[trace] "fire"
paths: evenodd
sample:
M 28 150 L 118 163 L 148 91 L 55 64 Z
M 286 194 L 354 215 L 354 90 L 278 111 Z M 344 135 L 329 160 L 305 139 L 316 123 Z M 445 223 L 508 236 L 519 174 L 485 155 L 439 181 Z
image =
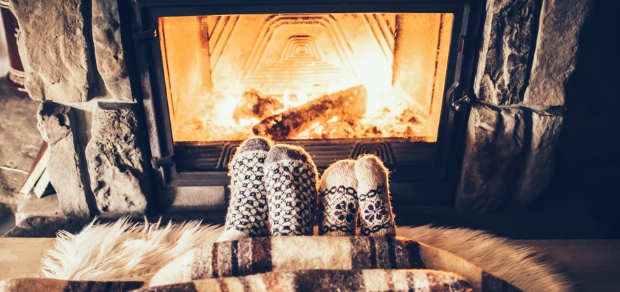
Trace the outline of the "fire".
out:
M 309 21 L 304 30 L 310 35 L 294 35 L 287 39 L 274 33 L 272 42 L 280 42 L 285 47 L 279 59 L 268 57 L 270 52 L 258 50 L 262 58 L 235 57 L 249 64 L 260 64 L 268 59 L 275 63 L 240 73 L 231 69 L 227 71 L 221 66 L 242 66 L 219 61 L 227 51 L 218 51 L 218 43 L 211 43 L 217 30 L 209 30 L 210 25 L 218 26 L 219 19 L 214 16 L 198 17 L 172 17 L 160 18 L 161 45 L 173 138 L 175 142 L 192 142 L 242 140 L 256 134 L 269 136 L 276 139 L 404 138 L 417 141 L 436 141 L 446 70 L 452 20 L 451 14 L 382 14 L 388 26 L 398 27 L 399 35 L 394 34 L 386 39 L 398 44 L 389 53 L 389 45 L 383 44 L 383 51 L 373 50 L 372 46 L 355 48 L 354 53 L 361 56 L 344 58 L 341 52 L 330 54 L 328 39 L 321 39 L 320 28 Z M 240 24 L 245 20 L 270 19 L 268 15 L 236 16 Z M 343 25 L 352 20 L 346 15 L 336 15 L 335 19 L 343 21 Z M 307 79 L 301 72 L 317 75 L 317 80 Z M 387 61 L 375 61 L 383 53 Z M 347 65 L 351 58 L 359 63 Z M 229 37 L 235 40 L 234 27 Z M 377 47 L 371 38 L 364 40 Z
M 291 95 L 289 90 L 285 89 L 282 96 L 282 101 L 284 105 L 285 106 L 276 113 L 280 113 L 292 108 L 300 106 L 308 102 L 308 97 L 306 93 L 302 91 L 298 91 L 295 95 Z
M 215 104 L 213 112 L 214 114 L 212 118 L 212 124 L 224 126 L 230 124 L 233 120 L 233 112 L 240 102 L 241 99 L 230 96 L 226 96 L 219 102 Z

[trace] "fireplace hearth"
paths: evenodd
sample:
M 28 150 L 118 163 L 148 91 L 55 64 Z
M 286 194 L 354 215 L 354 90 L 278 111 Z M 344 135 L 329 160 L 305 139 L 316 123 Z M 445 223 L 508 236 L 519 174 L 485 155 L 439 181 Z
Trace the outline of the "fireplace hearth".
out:
M 549 186 L 553 174 L 555 150 L 562 122 L 565 88 L 574 68 L 577 41 L 592 1 L 559 2 L 523 0 L 356 1 L 255 1 L 79 0 L 59 1 L 12 0 L 10 5 L 22 29 L 18 37 L 30 97 L 44 102 L 39 113 L 41 131 L 48 140 L 59 173 L 69 174 L 61 179 L 52 180 L 64 213 L 71 216 L 116 215 L 152 211 L 224 209 L 228 188 L 227 165 L 241 140 L 257 133 L 278 141 L 303 146 L 313 157 L 320 170 L 339 159 L 354 158 L 365 153 L 377 154 L 390 169 L 394 204 L 455 205 L 461 210 L 491 211 L 508 204 L 528 204 Z M 70 157 L 75 163 L 63 164 Z

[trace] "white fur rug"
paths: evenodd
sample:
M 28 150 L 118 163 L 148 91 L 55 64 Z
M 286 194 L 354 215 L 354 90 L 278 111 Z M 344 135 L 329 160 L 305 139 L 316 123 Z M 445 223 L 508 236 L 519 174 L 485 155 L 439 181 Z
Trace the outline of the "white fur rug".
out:
M 224 228 L 220 226 L 202 225 L 197 221 L 175 224 L 162 225 L 158 223 L 130 223 L 124 218 L 112 224 L 102 224 L 90 223 L 81 233 L 74 235 L 64 232 L 58 233 L 58 241 L 43 259 L 43 272 L 47 277 L 68 280 L 124 280 L 147 281 L 162 267 L 172 260 L 193 248 L 215 242 Z M 551 265 L 542 261 L 536 250 L 512 243 L 507 239 L 496 237 L 483 232 L 466 229 L 451 229 L 422 226 L 420 227 L 397 227 L 397 235 L 407 237 L 456 254 L 496 276 L 505 280 L 525 291 L 573 291 L 570 282 Z

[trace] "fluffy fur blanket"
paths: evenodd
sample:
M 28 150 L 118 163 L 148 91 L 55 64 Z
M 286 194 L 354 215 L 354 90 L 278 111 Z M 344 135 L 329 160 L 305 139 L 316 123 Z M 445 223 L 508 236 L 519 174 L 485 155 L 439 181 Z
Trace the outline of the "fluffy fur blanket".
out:
M 157 271 L 172 261 L 194 248 L 213 243 L 224 229 L 218 226 L 201 225 L 200 222 L 193 221 L 181 224 L 169 224 L 164 226 L 158 223 L 131 224 L 126 220 L 120 220 L 112 224 L 100 224 L 92 223 L 77 235 L 61 232 L 54 248 L 49 251 L 43 261 L 44 265 L 43 271 L 47 277 L 68 280 L 113 281 L 149 281 Z M 572 287 L 565 277 L 560 274 L 549 264 L 543 262 L 537 252 L 531 248 L 514 244 L 506 239 L 495 237 L 483 232 L 464 229 L 449 229 L 424 226 L 420 227 L 398 227 L 397 234 L 455 254 L 477 266 L 525 291 L 570 291 Z

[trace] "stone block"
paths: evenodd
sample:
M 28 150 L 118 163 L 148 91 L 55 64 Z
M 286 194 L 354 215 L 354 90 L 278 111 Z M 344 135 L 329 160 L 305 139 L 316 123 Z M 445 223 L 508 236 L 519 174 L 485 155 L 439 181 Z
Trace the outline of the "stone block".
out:
M 30 97 L 36 100 L 52 100 L 72 102 L 84 102 L 89 98 L 89 85 L 93 79 L 93 71 L 89 62 L 89 43 L 84 35 L 86 30 L 83 13 L 83 2 L 79 0 L 53 0 L 49 1 L 31 0 L 10 0 L 11 9 L 19 23 L 20 29 L 18 37 L 18 45 L 21 58 L 26 74 L 25 86 L 29 93 Z
M 133 100 L 128 73 L 124 57 L 124 51 L 121 40 L 120 23 L 117 1 L 101 0 L 92 0 L 92 33 L 97 69 L 103 80 L 106 88 L 111 95 L 121 101 L 132 102 Z
M 532 25 L 535 12 L 535 0 L 491 0 L 487 1 L 486 19 L 483 34 L 483 44 L 480 51 L 480 55 L 474 90 L 479 100 L 496 105 L 503 105 L 516 104 L 522 101 L 521 93 L 525 87 L 528 70 L 532 40 L 534 35 Z
M 135 110 L 135 104 L 120 104 L 101 103 L 95 112 L 91 130 L 91 139 L 86 148 L 86 154 L 91 185 L 98 208 L 103 215 L 140 214 L 146 210 L 147 202 L 148 184 L 143 150 L 145 138 L 142 134 L 146 129 L 140 129 Z
M 43 101 L 39 107 L 37 118 L 38 121 L 37 126 L 43 138 L 48 144 L 50 155 L 47 168 L 51 183 L 57 192 L 61 209 L 67 217 L 89 217 L 91 213 L 89 208 L 88 199 L 91 195 L 88 185 L 87 175 L 85 172 L 85 167 L 77 149 L 81 149 L 74 135 L 74 126 L 75 128 L 74 116 L 71 108 L 49 101 Z
M 564 105 L 566 92 L 565 86 L 575 70 L 577 60 L 576 55 L 579 45 L 580 35 L 584 24 L 591 13 L 595 0 L 568 0 L 562 1 L 544 0 L 540 20 L 540 25 L 537 40 L 537 46 L 534 56 L 531 72 L 530 83 L 525 93 L 524 103 L 528 105 L 550 106 Z
M 28 199 L 22 201 L 18 204 L 17 209 L 15 215 L 15 224 L 19 226 L 24 221 L 30 218 L 38 217 L 55 218 L 68 218 L 62 214 L 63 212 L 60 207 L 58 195 L 53 195 L 48 195 L 41 198 L 36 198 L 32 197 Z
M 529 145 L 524 146 L 521 162 L 515 182 L 516 188 L 515 196 L 520 203 L 527 204 L 533 201 L 541 193 L 549 187 L 553 178 L 555 162 L 556 151 L 563 119 L 563 115 L 561 109 L 551 109 L 544 111 L 532 111 L 527 114 L 532 116 L 528 121 L 528 132 L 532 132 L 528 135 Z
M 482 212 L 491 211 L 495 209 L 512 195 L 512 185 L 515 175 L 515 166 L 516 158 L 522 152 L 525 128 L 523 122 L 523 110 L 519 108 L 499 108 L 482 104 L 475 104 L 471 110 L 466 137 L 466 146 L 460 181 L 457 191 L 456 205 L 459 210 L 477 211 Z

